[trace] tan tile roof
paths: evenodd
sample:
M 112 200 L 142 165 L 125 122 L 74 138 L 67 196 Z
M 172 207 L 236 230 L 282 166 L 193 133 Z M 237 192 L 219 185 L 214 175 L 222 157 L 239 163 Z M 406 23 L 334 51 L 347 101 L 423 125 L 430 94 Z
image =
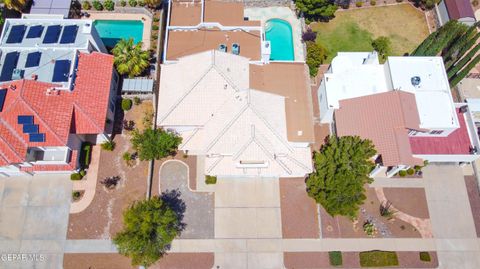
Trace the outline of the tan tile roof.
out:
M 422 164 L 421 160 L 413 157 L 408 135 L 408 129 L 419 129 L 419 117 L 414 94 L 401 91 L 392 91 L 361 97 L 348 99 L 340 101 L 340 109 L 335 111 L 335 120 L 337 136 L 352 136 L 356 135 L 368 139 L 372 140 L 378 152 L 381 156 L 385 166 L 393 166 L 401 164 L 406 165 L 411 165 Z
M 205 11 L 204 18 L 205 22 L 217 22 L 225 26 L 259 26 L 261 25 L 260 21 L 244 21 L 244 7 L 243 3 L 239 2 L 208 1 L 205 1 Z
M 193 2 L 195 1 L 190 1 L 186 2 L 182 1 L 174 1 L 171 3 L 170 24 L 168 25 L 175 26 L 195 26 L 201 22 L 201 2 L 199 1 Z
M 260 65 L 250 64 L 250 88 L 285 96 L 285 100 L 287 123 L 287 130 L 288 140 L 294 142 L 314 142 L 313 117 L 313 111 L 309 85 L 307 85 L 309 78 L 305 64 L 301 63 L 272 63 L 265 65 Z
M 236 31 L 221 31 L 217 29 L 201 29 L 190 31 L 170 30 L 168 39 L 167 56 L 167 60 L 175 60 L 181 57 L 209 50 L 216 50 L 220 44 L 226 44 L 228 48 L 227 52 L 231 53 L 232 44 L 237 42 L 240 46 L 240 56 L 243 56 L 252 60 L 261 60 L 261 40 L 259 31 L 255 31 L 245 32 L 240 30 Z

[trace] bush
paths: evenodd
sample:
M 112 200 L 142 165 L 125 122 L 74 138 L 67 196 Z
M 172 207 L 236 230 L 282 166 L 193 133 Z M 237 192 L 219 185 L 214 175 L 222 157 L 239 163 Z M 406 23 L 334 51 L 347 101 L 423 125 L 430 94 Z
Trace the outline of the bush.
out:
M 152 36 L 152 40 L 157 40 L 158 39 L 158 35 L 154 34 Z M 157 44 L 155 43 L 157 42 L 153 43 L 153 44 Z
M 313 30 L 309 28 L 310 29 L 306 29 L 308 30 L 302 34 L 302 40 L 305 42 L 311 41 L 315 41 L 316 39 L 317 33 L 313 31 Z
M 415 171 L 416 170 L 412 168 L 408 168 L 410 169 L 407 169 L 406 173 L 411 176 L 412 175 L 414 175 Z
M 132 100 L 130 99 L 122 99 L 122 103 L 121 104 L 122 110 L 127 111 L 131 109 L 132 105 Z
M 429 252 L 420 252 L 419 255 L 420 260 L 426 262 L 430 262 L 431 260 L 431 258 Z
M 81 194 L 80 191 L 74 191 L 73 190 L 72 195 L 73 200 L 78 200 L 76 199 L 80 198 Z
M 115 142 L 113 141 L 106 141 L 101 144 L 102 149 L 109 151 L 113 151 L 115 147 Z
M 363 2 L 361 1 L 359 1 L 355 3 L 356 7 L 362 7 L 363 6 Z
M 404 170 L 400 170 L 398 173 L 400 177 L 405 177 L 407 174 L 408 173 Z
M 125 0 L 121 0 L 123 1 L 120 1 L 120 6 L 125 7 L 127 3 Z
M 141 103 L 141 99 L 139 97 L 135 96 L 133 99 L 133 103 L 136 105 L 142 104 Z
M 361 267 L 378 267 L 397 266 L 399 265 L 398 258 L 396 252 L 375 250 L 373 251 L 369 251 L 361 252 L 359 253 L 360 263 Z
M 79 174 L 80 174 L 82 178 L 86 175 L 86 171 L 84 170 L 80 170 Z
M 127 131 L 131 131 L 134 130 L 135 126 L 135 122 L 131 120 L 123 120 L 123 129 Z
M 341 266 L 343 264 L 342 255 L 340 251 L 330 251 L 329 253 L 329 257 L 330 265 L 335 266 Z
M 128 2 L 131 7 L 136 7 L 137 5 L 137 1 L 135 0 L 129 0 Z
M 374 0 L 370 0 L 370 4 L 371 6 L 375 6 L 376 5 L 376 1 Z
M 380 213 L 381 216 L 387 218 L 387 219 L 391 219 L 394 215 L 395 213 L 394 211 L 390 209 L 392 204 L 390 201 L 387 201 L 383 203 L 382 202 L 379 209 Z
M 114 9 L 115 3 L 114 4 L 113 0 L 105 0 L 103 4 L 106 10 L 111 11 L 115 10 Z
M 160 18 L 154 17 L 153 20 L 155 22 L 159 22 L 160 20 Z
M 89 1 L 84 1 L 82 4 L 82 8 L 85 10 L 90 10 L 92 6 L 91 5 Z
M 477 7 L 479 3 L 479 1 L 478 0 L 474 0 L 471 2 L 474 7 Z
M 205 183 L 209 185 L 212 184 L 216 184 L 217 180 L 217 177 L 215 176 L 206 175 L 205 178 Z
M 103 6 L 102 3 L 97 0 L 95 0 L 91 3 L 93 3 L 93 6 L 95 10 L 99 11 L 103 10 Z
M 327 57 L 327 51 L 324 47 L 317 43 L 313 42 L 309 41 L 311 42 L 307 42 L 307 58 L 306 62 L 309 67 L 310 71 L 310 75 L 311 77 L 315 77 L 317 75 L 318 71 L 318 67 L 324 62 Z
M 70 179 L 73 180 L 80 180 L 82 179 L 82 175 L 79 173 L 74 173 L 70 175 Z
M 115 188 L 118 183 L 120 179 L 120 177 L 118 176 L 111 176 L 113 177 L 108 177 L 104 179 L 101 181 L 99 182 L 103 185 L 108 189 L 112 189 Z
M 80 159 L 80 164 L 83 169 L 88 168 L 90 162 L 91 150 L 92 147 L 90 143 L 88 142 L 83 142 L 81 146 Z
M 145 6 L 145 2 L 142 0 L 138 0 L 138 4 L 139 6 L 144 7 Z
M 152 28 L 152 30 L 156 31 L 159 30 L 159 26 L 157 25 L 153 25 Z
M 422 168 L 422 166 L 416 165 L 414 167 L 415 172 L 416 171 L 420 171 Z
M 375 225 L 371 222 L 370 221 L 366 221 L 363 225 L 363 229 L 366 235 L 367 234 L 369 236 L 373 236 L 375 232 L 376 228 L 375 230 Z

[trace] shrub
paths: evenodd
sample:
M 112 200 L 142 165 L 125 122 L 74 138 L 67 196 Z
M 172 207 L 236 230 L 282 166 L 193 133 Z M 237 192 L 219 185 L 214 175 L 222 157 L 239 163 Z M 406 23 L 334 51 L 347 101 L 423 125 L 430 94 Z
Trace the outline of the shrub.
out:
M 90 143 L 88 142 L 83 142 L 81 146 L 80 157 L 80 164 L 83 169 L 86 168 L 88 168 L 90 162 L 91 150 L 92 147 Z
M 205 183 L 208 184 L 216 184 L 217 180 L 217 177 L 215 176 L 206 175 L 205 178 Z
M 158 36 L 159 35 L 153 34 L 152 36 L 152 40 L 157 40 Z M 154 44 L 156 44 L 155 42 Z
M 399 265 L 398 258 L 396 252 L 373 250 L 375 251 L 370 251 L 360 252 L 359 255 L 360 261 L 360 265 L 363 267 L 378 267 L 397 266 Z
M 302 34 L 302 40 L 305 42 L 311 41 L 315 41 L 316 39 L 317 33 L 311 29 L 309 29 L 311 28 L 307 29 L 307 31 Z
M 366 235 L 367 234 L 369 236 L 373 236 L 375 232 L 375 226 L 372 222 L 368 221 L 366 221 L 363 226 L 363 229 Z
M 138 4 L 139 6 L 144 7 L 145 6 L 145 2 L 142 0 L 138 0 Z
M 125 7 L 127 3 L 125 0 L 121 0 L 123 1 L 120 1 L 120 6 Z
M 111 11 L 115 10 L 114 9 L 115 3 L 114 4 L 113 0 L 105 0 L 103 4 L 106 10 Z
M 129 152 L 124 152 L 124 154 L 122 155 L 123 161 L 124 159 L 127 163 L 128 162 L 132 160 L 131 155 Z
M 82 179 L 82 175 L 79 173 L 74 173 L 70 175 L 70 179 L 73 180 L 80 180 Z
M 316 76 L 318 72 L 318 68 L 324 61 L 327 57 L 327 51 L 324 47 L 317 43 L 309 41 L 308 43 L 307 41 L 307 58 L 306 62 L 309 67 L 310 71 L 310 75 L 311 77 L 315 77 Z
M 329 257 L 330 265 L 335 266 L 341 266 L 343 264 L 342 255 L 340 251 L 330 251 L 329 253 Z
M 420 260 L 426 262 L 430 262 L 431 260 L 431 258 L 429 252 L 420 252 L 419 255 Z
M 130 131 L 134 130 L 135 124 L 135 122 L 131 120 L 123 120 L 123 129 L 127 131 Z
M 81 194 L 80 191 L 74 191 L 73 190 L 72 195 L 73 200 L 78 200 L 76 199 L 80 198 Z
M 115 147 L 115 142 L 113 141 L 106 141 L 101 144 L 102 149 L 109 151 L 113 151 Z
M 92 3 L 95 10 L 99 11 L 103 10 L 103 7 L 102 3 L 97 0 L 94 0 Z
M 118 183 L 120 179 L 120 177 L 118 176 L 111 176 L 113 177 L 108 177 L 104 179 L 101 181 L 99 182 L 103 185 L 108 189 L 112 189 L 115 188 Z
M 82 4 L 82 8 L 85 10 L 90 10 L 92 6 L 91 5 L 89 1 L 84 1 Z
M 154 17 L 153 20 L 155 22 L 159 22 L 160 20 L 160 18 Z
M 137 1 L 135 0 L 129 0 L 128 2 L 131 7 L 136 7 L 137 5 Z
M 404 170 L 400 170 L 398 173 L 400 177 L 405 177 L 407 174 L 408 173 Z
M 156 31 L 159 30 L 159 26 L 157 25 L 153 25 L 152 28 L 152 30 Z
M 141 103 L 141 99 L 139 97 L 135 96 L 133 99 L 133 103 L 136 105 L 142 104 Z
M 479 1 L 478 0 L 474 0 L 471 2 L 474 7 L 477 7 L 479 3 Z
M 370 4 L 371 6 L 375 6 L 376 5 L 376 1 L 374 0 L 370 0 Z
M 82 178 L 86 175 L 86 171 L 84 170 L 80 170 L 79 174 L 80 174 Z
M 415 171 L 416 170 L 412 168 L 408 168 L 410 169 L 407 169 L 406 173 L 409 175 L 414 175 Z
M 363 6 L 363 2 L 362 1 L 358 1 L 355 3 L 356 7 L 362 7 Z
M 387 218 L 387 219 L 391 219 L 395 213 L 394 211 L 390 209 L 390 208 L 392 204 L 390 201 L 387 201 L 383 203 L 382 202 L 379 209 L 380 213 L 380 215 Z
M 122 99 L 122 103 L 121 104 L 122 110 L 127 111 L 131 109 L 132 105 L 132 100 L 130 99 Z
M 414 166 L 414 170 L 419 171 L 422 169 L 422 166 L 416 165 Z

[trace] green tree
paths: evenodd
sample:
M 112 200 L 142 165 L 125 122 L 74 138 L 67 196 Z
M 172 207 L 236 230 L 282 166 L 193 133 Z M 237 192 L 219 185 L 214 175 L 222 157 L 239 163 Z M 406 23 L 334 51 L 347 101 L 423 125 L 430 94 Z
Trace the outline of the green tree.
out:
M 8 9 L 13 9 L 19 12 L 21 12 L 25 7 L 27 3 L 27 0 L 4 0 L 3 2 Z
M 161 2 L 161 0 L 144 0 L 144 2 L 147 6 L 151 7 L 155 7 L 159 5 Z
M 160 197 L 156 196 L 148 200 L 138 201 L 134 202 L 123 214 L 123 221 L 124 225 L 123 230 L 118 233 L 114 236 L 113 241 L 116 245 L 120 254 L 130 257 L 134 266 L 142 265 L 143 266 L 149 266 L 153 264 L 163 256 L 169 248 L 172 241 L 181 232 L 184 227 L 182 220 L 183 212 L 178 212 L 164 196 Z M 184 204 L 182 209 L 184 212 Z M 177 195 L 177 202 L 179 200 Z
M 296 8 L 303 14 L 307 21 L 315 20 L 327 21 L 333 18 L 334 14 L 338 7 L 335 5 L 334 1 L 330 0 L 295 0 Z
M 142 41 L 135 44 L 133 38 L 127 39 L 121 39 L 112 50 L 114 57 L 114 63 L 116 67 L 118 72 L 122 75 L 127 75 L 130 77 L 138 76 L 149 66 L 150 52 L 142 50 Z
M 478 44 L 472 49 L 460 60 L 452 66 L 448 70 L 447 74 L 449 79 L 452 79 L 456 74 L 459 71 L 471 60 L 480 49 L 480 44 Z
M 445 49 L 450 47 L 453 43 L 467 31 L 468 27 L 464 24 L 454 20 L 451 20 L 441 27 L 435 32 L 431 34 L 416 48 L 412 54 L 414 56 L 436 56 Z
M 308 41 L 310 42 L 307 42 L 307 58 L 306 62 L 309 67 L 310 71 L 310 76 L 314 77 L 317 75 L 318 71 L 318 67 L 324 62 L 327 57 L 327 50 L 321 45 L 312 41 Z
M 480 62 L 480 54 L 479 54 L 469 62 L 467 66 L 466 66 L 450 80 L 450 87 L 455 87 L 462 79 L 466 77 L 471 70 Z
M 309 175 L 306 182 L 308 194 L 324 207 L 327 212 L 332 216 L 339 215 L 347 216 L 351 218 L 355 218 L 358 212 L 359 207 L 363 202 L 366 199 L 364 185 L 373 181 L 367 175 L 375 168 L 374 163 L 370 160 L 376 153 L 373 144 L 370 140 L 364 140 L 357 136 L 347 136 L 339 138 L 332 136 L 320 150 L 314 152 L 313 160 L 315 167 L 315 171 Z
M 378 53 L 384 61 L 389 54 L 390 54 L 391 50 L 391 41 L 388 37 L 382 36 L 381 36 L 371 42 L 373 43 L 371 44 L 374 50 L 378 52 Z
M 151 160 L 155 159 L 158 160 L 164 157 L 171 155 L 176 152 L 177 148 L 182 143 L 182 138 L 174 133 L 166 131 L 162 129 L 155 129 L 147 128 L 142 134 L 137 130 L 133 130 L 133 136 L 131 140 L 134 149 L 138 151 L 140 160 Z

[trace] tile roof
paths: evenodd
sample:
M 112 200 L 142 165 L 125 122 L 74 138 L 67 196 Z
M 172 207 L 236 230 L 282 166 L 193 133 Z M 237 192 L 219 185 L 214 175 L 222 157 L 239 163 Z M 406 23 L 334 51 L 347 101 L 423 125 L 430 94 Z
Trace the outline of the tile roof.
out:
M 448 14 L 450 18 L 456 20 L 468 17 L 473 18 L 475 18 L 474 12 L 471 5 L 470 1 L 466 0 L 445 0 L 445 4 L 447 8 Z
M 335 117 L 337 136 L 359 136 L 363 138 L 372 140 L 378 152 L 382 157 L 383 165 L 387 166 L 404 165 L 411 165 L 422 164 L 421 160 L 413 157 L 408 137 L 408 129 L 419 130 L 419 118 L 414 94 L 401 91 L 392 91 L 361 97 L 348 99 L 340 101 L 340 109 L 335 111 Z
M 53 84 L 31 80 L 21 80 L 1 85 L 0 88 L 8 88 L 4 108 L 0 115 L 0 155 L 0 165 L 11 163 L 19 163 L 25 160 L 27 148 L 38 146 L 66 146 L 71 129 L 78 134 L 98 134 L 104 131 L 110 93 L 110 88 L 113 69 L 113 59 L 111 55 L 94 52 L 90 54 L 80 53 L 75 87 L 73 91 L 58 91 L 49 95 L 47 89 L 57 86 Z M 45 133 L 45 142 L 28 142 L 28 135 L 23 133 L 21 125 L 16 122 L 19 115 L 30 115 L 34 117 L 34 123 L 39 125 L 39 133 Z

